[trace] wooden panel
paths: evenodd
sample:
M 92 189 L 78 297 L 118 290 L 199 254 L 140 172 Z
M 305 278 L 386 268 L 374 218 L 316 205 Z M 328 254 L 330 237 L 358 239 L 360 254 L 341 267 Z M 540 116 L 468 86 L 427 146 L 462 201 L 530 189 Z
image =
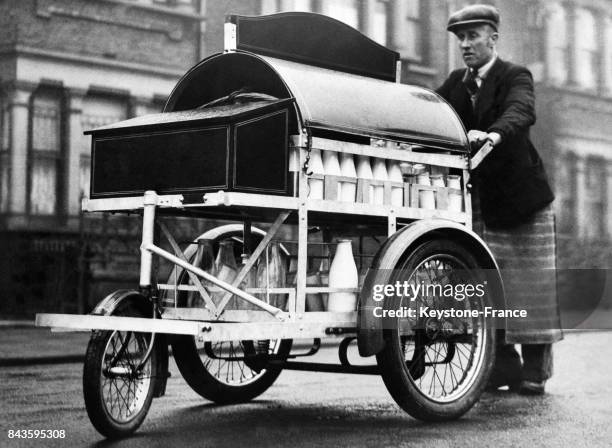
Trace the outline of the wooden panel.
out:
M 255 53 L 361 75 L 389 81 L 396 81 L 396 63 L 399 59 L 399 53 L 382 46 L 344 23 L 323 15 L 299 12 L 291 12 L 258 17 L 228 16 L 226 21 L 237 25 L 237 48 Z

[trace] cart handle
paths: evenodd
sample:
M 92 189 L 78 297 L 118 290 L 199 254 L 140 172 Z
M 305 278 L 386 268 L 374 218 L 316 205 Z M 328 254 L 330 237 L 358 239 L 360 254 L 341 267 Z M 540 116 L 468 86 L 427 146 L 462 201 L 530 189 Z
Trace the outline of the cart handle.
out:
M 493 143 L 489 140 L 487 140 L 470 160 L 470 170 L 476 169 L 484 159 L 494 148 Z

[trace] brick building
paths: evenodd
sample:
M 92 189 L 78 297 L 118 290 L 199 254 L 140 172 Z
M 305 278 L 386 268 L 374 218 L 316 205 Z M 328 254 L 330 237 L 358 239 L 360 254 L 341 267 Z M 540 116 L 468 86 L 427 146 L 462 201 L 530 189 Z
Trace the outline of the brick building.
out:
M 340 19 L 402 55 L 402 81 L 432 87 L 438 86 L 452 69 L 462 66 L 453 36 L 445 31 L 448 14 L 470 2 L 462 0 L 163 0 L 5 0 L 0 6 L 0 247 L 7 256 L 0 260 L 0 312 L 18 314 L 28 310 L 85 308 L 99 291 L 82 292 L 95 271 L 98 279 L 116 278 L 118 272 L 132 272 L 138 223 L 124 218 L 86 218 L 79 215 L 79 201 L 88 192 L 89 144 L 81 131 L 98 125 L 159 110 L 178 77 L 203 57 L 222 50 L 223 16 L 228 13 L 256 15 L 293 10 L 318 12 Z M 607 266 L 612 230 L 612 78 L 612 0 L 499 0 L 486 2 L 498 6 L 502 16 L 499 56 L 530 66 L 536 81 L 538 120 L 531 135 L 544 158 L 555 187 L 562 264 L 570 267 L 592 265 Z M 88 269 L 82 269 L 83 260 L 89 260 Z
M 169 92 L 184 71 L 201 59 L 202 18 L 200 1 L 182 0 L 155 1 L 9 0 L 0 2 L 0 240 L 1 253 L 8 254 L 0 262 L 0 313 L 17 314 L 38 310 L 87 308 L 84 285 L 91 281 L 91 272 L 83 263 L 94 262 L 97 281 L 124 276 L 120 263 L 132 263 L 133 251 L 130 247 L 139 229 L 129 221 L 97 217 L 82 219 L 79 200 L 87 195 L 89 187 L 90 143 L 83 130 L 138 115 L 160 111 Z

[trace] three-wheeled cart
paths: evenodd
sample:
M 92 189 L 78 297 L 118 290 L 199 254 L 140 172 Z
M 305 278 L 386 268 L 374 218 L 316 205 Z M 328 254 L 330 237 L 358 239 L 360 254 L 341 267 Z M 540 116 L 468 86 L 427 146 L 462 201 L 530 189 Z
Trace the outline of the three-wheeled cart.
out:
M 470 175 L 471 163 L 465 130 L 453 110 L 432 91 L 398 83 L 399 55 L 379 45 L 344 24 L 317 14 L 287 13 L 261 17 L 229 16 L 225 28 L 225 51 L 205 59 L 184 75 L 169 97 L 163 113 L 140 117 L 92 130 L 91 197 L 83 202 L 84 211 L 138 214 L 143 217 L 139 288 L 112 292 L 89 315 L 38 314 L 37 325 L 68 329 L 93 329 L 86 356 L 83 381 L 86 409 L 94 426 L 107 437 L 120 437 L 135 431 L 144 420 L 153 398 L 164 395 L 168 371 L 168 345 L 185 380 L 201 396 L 218 403 L 246 402 L 266 391 L 284 368 L 381 375 L 394 400 L 415 418 L 438 421 L 457 418 L 470 409 L 484 388 L 493 361 L 495 332 L 483 309 L 503 303 L 501 283 L 492 254 L 471 230 Z M 177 243 L 171 224 L 179 217 L 235 221 Z M 324 338 L 339 341 L 338 364 L 299 362 L 294 358 L 315 354 Z M 356 340 L 362 356 L 377 356 L 373 365 L 354 365 L 347 357 L 347 347 Z M 292 339 L 311 340 L 311 349 L 297 353 L 291 350 Z M 487 285 L 483 294 L 454 294 L 467 285 Z M 339 238 L 354 250 L 340 262 Z M 160 259 L 173 267 L 162 274 Z

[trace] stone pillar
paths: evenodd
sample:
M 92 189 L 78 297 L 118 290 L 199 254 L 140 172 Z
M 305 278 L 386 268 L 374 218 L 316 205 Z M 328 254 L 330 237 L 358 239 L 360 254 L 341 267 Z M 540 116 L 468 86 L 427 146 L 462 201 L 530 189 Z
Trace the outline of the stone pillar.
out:
M 9 121 L 9 141 L 10 165 L 9 188 L 9 213 L 15 215 L 24 215 L 26 212 L 27 201 L 28 157 L 29 126 L 30 100 L 34 87 L 18 84 L 10 89 L 7 94 Z
M 585 169 L 585 159 L 583 156 L 577 155 L 575 162 L 576 189 L 575 194 L 575 201 L 576 236 L 582 238 L 586 236 L 589 217 L 587 211 L 587 195 Z
M 86 91 L 77 89 L 70 89 L 66 91 L 66 100 L 68 129 L 67 148 L 65 148 L 65 153 L 67 158 L 65 174 L 66 178 L 64 183 L 67 187 L 67 205 L 66 209 L 69 217 L 74 217 L 80 214 L 80 163 L 81 155 L 91 138 L 83 135 L 82 118 L 83 99 L 86 95 Z
M 544 38 L 544 54 L 543 58 L 544 70 L 544 79 L 549 82 L 551 78 L 551 71 L 550 66 L 552 62 L 551 54 L 553 46 L 554 32 L 551 25 L 551 11 L 546 9 L 545 14 L 543 30 Z
M 602 52 L 601 57 L 601 68 L 600 72 L 601 76 L 601 93 L 604 95 L 608 95 L 612 94 L 612 16 L 601 13 L 602 19 L 600 23 L 601 46 L 600 47 Z
M 361 32 L 371 38 L 373 37 L 374 29 L 374 21 L 376 10 L 376 0 L 362 0 L 360 3 L 360 13 L 359 15 L 360 19 L 359 28 Z
M 406 22 L 406 7 L 403 0 L 391 0 L 388 12 L 390 18 L 389 27 L 390 25 L 389 36 L 389 41 L 387 46 L 397 51 L 401 54 L 405 49 L 405 37 L 406 32 L 405 28 Z
M 597 72 L 595 75 L 595 86 L 598 94 L 604 94 L 607 75 L 605 71 L 606 61 L 606 16 L 605 11 L 593 10 L 593 13 L 595 22 L 597 45 L 599 52 L 599 57 L 597 63 Z
M 577 66 L 576 62 L 578 47 L 578 43 L 576 25 L 576 6 L 572 3 L 567 2 L 563 3 L 566 13 L 567 31 L 568 53 L 568 59 L 567 74 L 568 72 L 567 84 L 573 86 L 577 85 L 579 75 L 577 71 Z
M 606 180 L 605 178 L 606 185 L 605 210 L 606 217 L 605 222 L 606 235 L 603 236 L 609 238 L 612 236 L 612 160 L 608 160 L 606 164 Z

